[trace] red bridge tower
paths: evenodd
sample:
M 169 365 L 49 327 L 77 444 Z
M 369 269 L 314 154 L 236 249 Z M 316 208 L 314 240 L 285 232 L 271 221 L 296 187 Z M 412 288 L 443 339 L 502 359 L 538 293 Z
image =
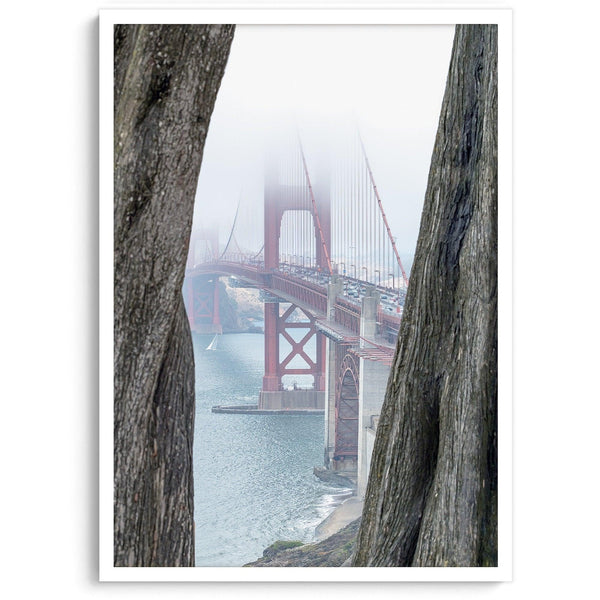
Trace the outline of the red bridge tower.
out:
M 259 398 L 259 409 L 323 409 L 325 397 L 325 337 L 315 329 L 315 317 L 292 302 L 287 309 L 280 298 L 272 297 L 265 302 L 265 371 L 262 388 Z M 313 188 L 306 177 L 308 185 L 298 184 L 284 184 L 279 181 L 279 173 L 274 169 L 266 172 L 264 207 L 264 257 L 265 271 L 270 274 L 280 268 L 280 238 L 283 215 L 287 211 L 309 211 L 312 218 L 312 229 L 316 243 L 316 265 L 319 270 L 329 272 L 329 251 L 331 230 L 330 219 L 330 202 L 328 181 L 321 181 L 318 187 Z M 293 374 L 313 376 L 313 389 L 283 389 L 282 376 Z M 291 350 L 287 356 L 281 356 L 280 340 L 282 336 L 290 344 Z M 309 356 L 306 346 L 315 337 L 316 355 L 314 359 Z M 289 366 L 292 360 L 299 356 L 307 366 L 293 368 Z M 306 334 L 298 341 L 291 335 L 294 329 L 306 329 Z

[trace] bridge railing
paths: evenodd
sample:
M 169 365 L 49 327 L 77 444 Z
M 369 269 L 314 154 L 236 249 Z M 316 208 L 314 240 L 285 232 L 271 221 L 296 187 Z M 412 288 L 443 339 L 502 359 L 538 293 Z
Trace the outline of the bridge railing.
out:
M 223 262 L 244 264 L 260 266 L 264 268 L 264 260 L 262 255 L 250 254 L 246 253 L 234 252 L 228 252 L 219 257 L 218 262 Z
M 277 273 L 273 273 L 271 279 L 272 286 L 273 288 L 293 297 L 322 313 L 327 313 L 327 294 L 322 286 L 297 278 L 291 275 L 286 275 Z
M 242 263 L 224 260 L 220 261 L 206 262 L 194 265 L 190 272 L 219 273 L 226 275 L 232 275 L 237 276 L 258 284 L 264 283 L 265 274 L 261 264 Z
M 377 319 L 378 325 L 378 334 L 392 343 L 397 338 L 400 326 L 401 318 L 400 314 L 387 312 L 380 306 L 378 309 Z
M 335 322 L 350 330 L 354 333 L 359 334 L 360 332 L 360 306 L 342 298 L 338 297 L 335 304 L 334 311 L 334 318 Z
M 276 270 L 270 273 L 265 272 L 263 266 L 259 261 L 243 263 L 231 260 L 222 260 L 198 264 L 191 270 L 200 273 L 221 273 L 235 276 L 261 287 L 265 287 L 277 291 L 305 305 L 309 308 L 324 315 L 327 315 L 327 291 L 324 285 L 308 280 L 288 271 L 281 272 Z M 334 307 L 334 322 L 356 335 L 360 335 L 361 304 L 357 299 L 337 295 Z M 393 343 L 397 337 L 400 328 L 401 314 L 396 312 L 390 312 L 390 303 L 385 307 L 379 306 L 377 312 L 377 335 L 389 342 Z

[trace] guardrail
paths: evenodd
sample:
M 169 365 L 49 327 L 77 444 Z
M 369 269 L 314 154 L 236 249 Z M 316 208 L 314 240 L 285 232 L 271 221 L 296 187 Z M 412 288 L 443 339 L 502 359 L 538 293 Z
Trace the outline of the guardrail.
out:
M 271 285 L 273 289 L 278 290 L 306 304 L 312 308 L 322 313 L 326 313 L 327 309 L 327 294 L 323 287 L 301 279 L 296 278 L 291 275 L 283 276 L 274 272 L 271 276 Z

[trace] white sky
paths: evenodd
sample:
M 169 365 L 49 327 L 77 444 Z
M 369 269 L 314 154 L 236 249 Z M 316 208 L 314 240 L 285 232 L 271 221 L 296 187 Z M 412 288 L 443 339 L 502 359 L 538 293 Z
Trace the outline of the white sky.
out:
M 218 222 L 222 244 L 229 231 L 241 191 L 246 202 L 262 206 L 263 147 L 292 121 L 296 123 L 304 143 L 310 170 L 317 146 L 343 138 L 343 132 L 356 124 L 360 130 L 382 200 L 401 253 L 410 254 L 414 251 L 432 151 L 449 63 L 454 32 L 454 26 L 238 26 L 208 133 L 196 200 L 196 223 Z M 256 224 L 262 224 L 262 212 L 256 208 Z

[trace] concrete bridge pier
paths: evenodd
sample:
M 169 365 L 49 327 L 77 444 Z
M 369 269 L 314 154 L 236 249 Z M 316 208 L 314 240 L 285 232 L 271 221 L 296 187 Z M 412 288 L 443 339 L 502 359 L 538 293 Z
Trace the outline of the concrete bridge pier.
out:
M 336 361 L 337 345 L 333 340 L 326 338 L 326 344 L 325 348 L 326 358 L 326 367 L 325 406 L 324 439 L 325 443 L 324 456 L 324 464 L 326 468 L 333 469 L 333 460 L 335 453 L 335 439 L 336 403 L 335 399 L 336 385 L 336 380 L 339 368 Z M 339 276 L 334 274 L 331 279 L 331 281 L 327 286 L 327 318 L 333 320 L 335 316 L 335 304 L 337 296 L 343 292 L 343 281 Z
M 377 424 L 384 398 L 390 370 L 390 366 L 382 362 L 371 360 L 361 357 L 359 361 L 359 403 L 358 446 L 357 493 L 358 498 L 364 498 L 366 489 Z M 360 328 L 360 348 L 369 347 L 364 339 L 375 339 L 379 301 L 379 294 L 374 289 L 368 292 L 363 299 L 362 306 Z
M 325 439 L 324 462 L 327 469 L 354 480 L 357 484 L 357 496 L 363 498 L 366 488 L 377 423 L 386 389 L 390 366 L 382 362 L 363 357 L 361 349 L 367 350 L 370 345 L 363 340 L 376 338 L 379 294 L 373 287 L 363 296 L 360 324 L 359 343 L 355 344 L 327 339 L 327 358 L 325 408 Z M 328 287 L 328 311 L 331 318 L 336 295 L 341 292 L 342 282 L 334 280 Z

